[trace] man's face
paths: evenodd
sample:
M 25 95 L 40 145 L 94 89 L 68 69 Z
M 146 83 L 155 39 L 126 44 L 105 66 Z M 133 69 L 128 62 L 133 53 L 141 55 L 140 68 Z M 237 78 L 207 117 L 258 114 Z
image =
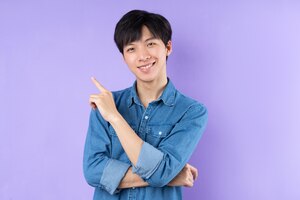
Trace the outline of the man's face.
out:
M 123 53 L 124 59 L 129 68 L 137 78 L 137 81 L 147 82 L 151 82 L 162 81 L 167 77 L 166 72 L 166 58 L 171 52 L 172 48 L 171 41 L 169 41 L 166 47 L 161 39 L 154 38 L 154 37 L 151 33 L 146 26 L 143 26 L 142 31 L 142 35 L 140 40 L 133 42 L 127 45 L 123 49 Z

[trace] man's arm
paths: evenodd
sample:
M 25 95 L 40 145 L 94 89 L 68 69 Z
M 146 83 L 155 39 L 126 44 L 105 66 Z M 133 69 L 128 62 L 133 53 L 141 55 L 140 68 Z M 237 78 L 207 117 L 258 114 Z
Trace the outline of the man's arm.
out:
M 149 185 L 148 183 L 144 181 L 141 177 L 136 174 L 135 175 L 132 171 L 132 167 L 130 167 L 120 183 L 118 187 L 119 188 L 121 189 L 135 187 L 145 187 Z
M 168 136 L 162 139 L 159 144 L 157 148 L 150 145 L 144 145 L 148 143 L 145 142 L 143 146 L 136 166 L 133 166 L 133 171 L 142 177 L 150 185 L 154 187 L 161 187 L 168 184 L 184 167 L 187 162 L 194 151 L 205 129 L 207 121 L 207 112 L 206 108 L 202 105 L 198 103 L 194 103 L 188 107 L 182 116 L 180 120 L 175 125 L 172 129 Z M 157 164 L 155 169 L 147 168 L 147 164 L 152 162 L 152 157 L 153 151 L 159 151 L 163 153 L 163 159 Z
M 137 135 L 118 111 L 115 104 L 112 93 L 103 87 L 96 79 L 92 78 L 92 80 L 101 93 L 97 94 L 90 95 L 90 104 L 95 104 L 103 117 L 106 121 L 110 123 L 116 132 L 121 144 L 129 159 L 133 165 L 136 165 L 141 149 L 143 144 L 143 140 L 137 136 Z
M 89 185 L 103 189 L 112 194 L 117 192 L 117 188 L 119 184 L 128 170 L 130 164 L 114 159 L 110 158 L 110 148 L 111 140 L 107 131 L 107 122 L 105 121 L 97 110 L 91 110 L 88 129 L 85 143 L 83 161 L 83 170 L 85 178 Z
M 195 148 L 206 126 L 207 118 L 207 109 L 202 105 L 195 103 L 189 106 L 181 120 L 175 126 L 171 132 L 170 137 L 166 137 L 160 144 L 158 148 L 153 147 L 152 145 L 140 139 L 128 124 L 116 108 L 112 93 L 103 87 L 96 79 L 92 79 L 94 83 L 101 92 L 100 94 L 90 95 L 90 103 L 96 104 L 103 118 L 110 123 L 116 132 L 120 142 L 129 159 L 133 164 L 133 168 L 132 172 L 137 174 L 151 186 L 156 187 L 163 187 L 173 180 L 176 176 L 184 167 Z M 182 141 L 179 144 L 178 141 Z
M 168 186 L 181 186 L 192 187 L 194 182 L 197 178 L 198 177 L 198 173 L 197 169 L 189 164 L 186 164 L 185 166 L 175 178 L 169 183 L 168 182 Z M 149 185 L 148 183 L 144 181 L 141 177 L 136 174 L 135 175 L 132 171 L 132 167 L 130 167 L 118 187 L 120 189 L 135 187 L 145 187 Z

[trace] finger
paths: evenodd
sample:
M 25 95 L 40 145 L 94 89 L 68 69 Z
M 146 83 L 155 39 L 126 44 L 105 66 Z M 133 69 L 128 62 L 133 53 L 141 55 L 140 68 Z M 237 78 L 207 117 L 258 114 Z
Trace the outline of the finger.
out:
M 90 103 L 90 106 L 94 109 L 97 107 L 95 103 L 91 102 L 93 103 Z
M 91 97 L 90 96 L 89 101 L 90 105 L 93 106 L 93 104 L 96 108 L 97 107 L 95 101 L 96 103 L 97 98 Z
M 90 96 L 89 101 L 90 103 L 94 103 L 97 99 L 98 98 L 94 97 Z
M 190 169 L 188 168 L 186 172 L 187 174 L 186 175 L 186 179 L 190 181 L 191 180 L 193 180 L 193 175 Z
M 194 175 L 191 169 L 189 175 L 190 180 L 194 181 Z
M 188 181 L 186 185 L 188 187 L 192 187 L 193 185 L 193 181 L 189 180 Z
M 187 164 L 190 169 L 193 175 L 195 181 L 196 180 L 198 176 L 198 172 L 197 168 L 196 168 L 189 164 Z
M 187 177 L 188 181 L 192 182 L 192 184 L 195 180 L 195 175 L 193 171 L 189 168 L 188 169 L 188 176 Z
M 89 99 L 89 103 L 93 110 L 94 110 L 98 107 L 97 106 L 91 98 Z
M 191 168 L 191 171 L 193 175 L 194 180 L 196 180 L 198 177 L 198 170 L 195 168 Z
M 197 169 L 195 167 L 189 164 L 188 163 L 189 168 L 193 169 Z
M 93 77 L 91 77 L 91 79 L 96 87 L 102 92 L 105 92 L 107 90 Z
M 99 94 L 92 94 L 91 93 L 90 98 L 94 98 L 95 99 L 99 98 Z

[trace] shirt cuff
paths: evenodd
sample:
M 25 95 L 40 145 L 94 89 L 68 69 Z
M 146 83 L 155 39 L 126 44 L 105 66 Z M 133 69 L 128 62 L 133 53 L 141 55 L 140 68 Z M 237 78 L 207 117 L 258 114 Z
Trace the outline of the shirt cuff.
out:
M 121 181 L 125 175 L 127 171 L 130 166 L 130 164 L 113 159 L 110 159 L 106 165 L 103 171 L 102 178 L 101 176 L 100 184 L 102 187 L 104 189 L 112 195 L 119 192 L 120 190 L 117 189 Z
M 160 151 L 148 143 L 146 142 L 144 142 L 141 149 L 136 166 L 133 166 L 132 168 L 132 172 L 138 174 L 141 178 L 145 179 L 149 179 L 154 172 L 155 172 L 162 160 L 164 154 Z

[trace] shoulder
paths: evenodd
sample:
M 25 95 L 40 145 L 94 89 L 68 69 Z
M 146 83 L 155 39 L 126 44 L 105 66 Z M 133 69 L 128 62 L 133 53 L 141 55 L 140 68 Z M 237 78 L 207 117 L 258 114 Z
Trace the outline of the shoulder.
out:
M 181 123 L 182 121 L 184 125 L 187 121 L 187 123 L 192 123 L 190 122 L 197 124 L 197 127 L 205 127 L 207 123 L 208 119 L 208 114 L 207 107 L 202 103 L 198 101 L 179 92 L 177 92 L 177 100 L 175 104 L 178 110 L 181 110 L 182 113 L 181 118 Z
M 129 94 L 130 94 L 132 87 L 127 87 L 129 88 L 121 89 L 123 90 L 112 91 L 112 93 L 114 96 L 115 97 L 121 96 L 128 93 Z
M 116 103 L 117 102 L 122 101 L 129 98 L 131 95 L 132 87 L 130 87 L 120 90 L 116 91 L 112 91 L 113 96 Z
M 179 107 L 184 108 L 187 110 L 185 111 L 191 110 L 195 110 L 207 113 L 207 108 L 203 103 L 196 100 L 184 94 L 177 90 L 176 93 L 176 100 L 175 104 Z

